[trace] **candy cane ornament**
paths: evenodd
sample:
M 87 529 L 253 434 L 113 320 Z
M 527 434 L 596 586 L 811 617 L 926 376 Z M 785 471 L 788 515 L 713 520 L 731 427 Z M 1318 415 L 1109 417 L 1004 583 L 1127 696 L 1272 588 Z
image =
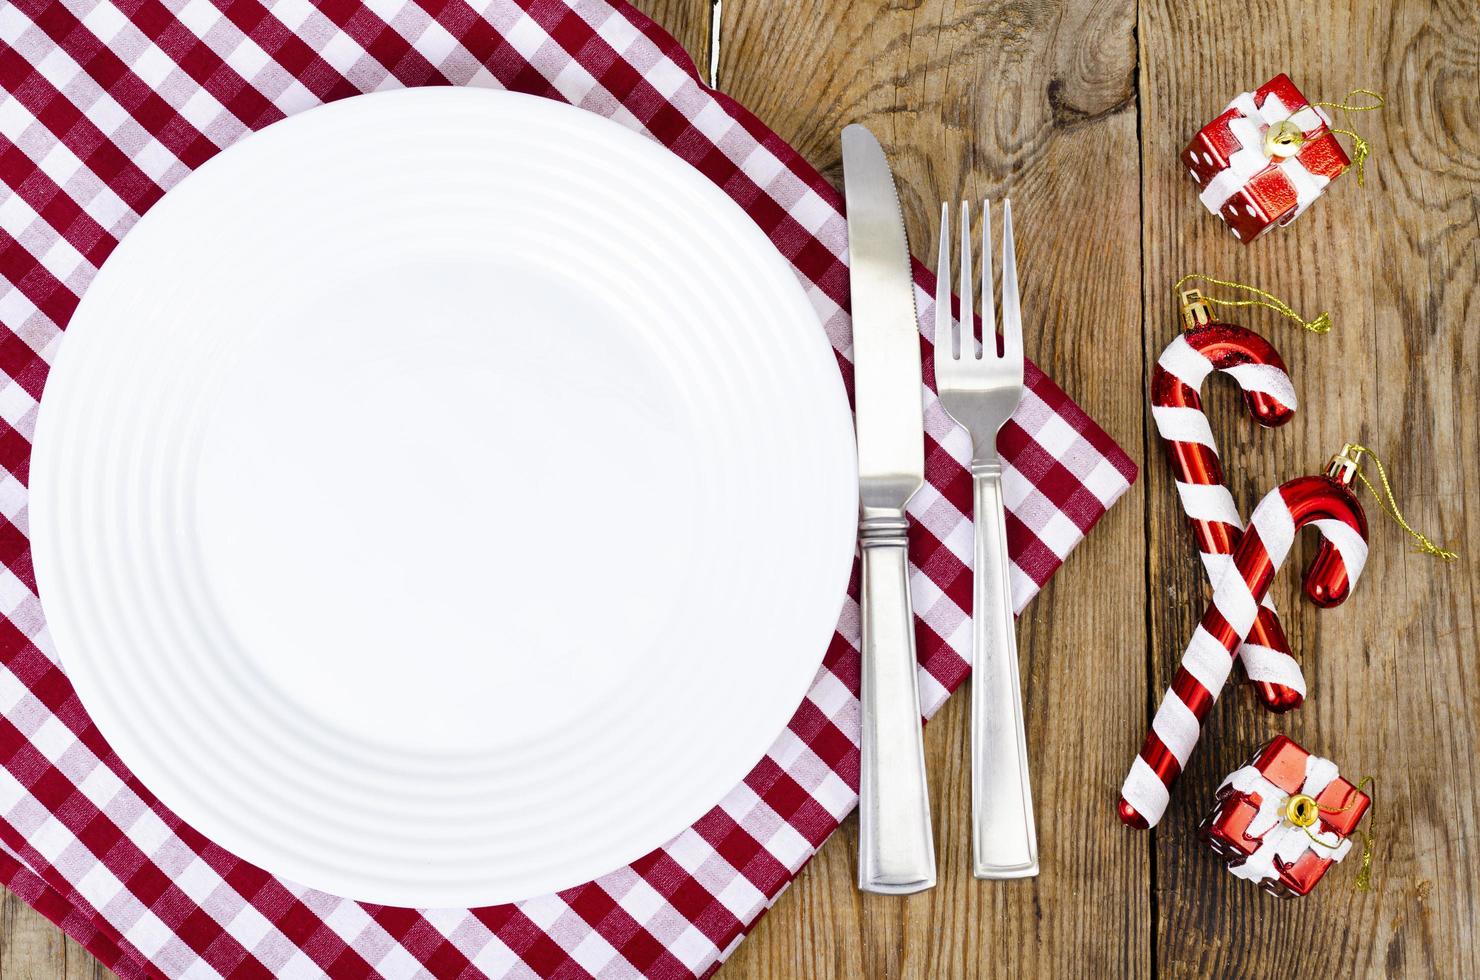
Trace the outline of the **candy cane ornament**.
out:
M 1286 558 L 1298 530 L 1314 525 L 1324 538 L 1304 582 L 1306 594 L 1324 606 L 1343 602 L 1359 577 L 1367 557 L 1367 523 L 1363 509 L 1348 487 L 1355 473 L 1355 462 L 1334 459 L 1325 476 L 1301 477 L 1279 486 L 1259 503 L 1233 553 L 1229 570 L 1220 578 L 1122 788 L 1117 812 L 1124 823 L 1139 828 L 1154 826 L 1164 814 L 1172 784 L 1181 773 L 1200 735 L 1201 725 L 1226 681 L 1235 651 L 1249 633 L 1274 576 Z
M 1229 557 L 1243 531 L 1243 522 L 1225 482 L 1217 447 L 1202 407 L 1200 388 L 1214 370 L 1232 377 L 1241 387 L 1248 412 L 1263 427 L 1278 427 L 1289 421 L 1296 408 L 1295 392 L 1281 356 L 1263 337 L 1242 327 L 1212 321 L 1199 290 L 1182 293 L 1183 311 L 1191 328 L 1175 338 L 1160 355 L 1152 376 L 1152 415 L 1172 464 L 1177 491 L 1210 582 L 1215 584 L 1229 565 Z M 1280 713 L 1301 705 L 1306 689 L 1301 669 L 1290 653 L 1289 644 L 1271 600 L 1266 595 L 1248 638 L 1237 653 L 1264 706 Z

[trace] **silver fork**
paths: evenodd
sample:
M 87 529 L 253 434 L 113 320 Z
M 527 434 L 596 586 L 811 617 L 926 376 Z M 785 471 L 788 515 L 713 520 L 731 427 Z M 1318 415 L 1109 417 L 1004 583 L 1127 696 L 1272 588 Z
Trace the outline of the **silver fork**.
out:
M 1010 204 L 1003 202 L 1002 300 L 1003 354 L 997 355 L 991 263 L 992 241 L 990 204 L 983 202 L 981 275 L 982 343 L 979 347 L 973 338 L 972 269 L 969 203 L 961 204 L 960 329 L 951 317 L 949 210 L 943 203 L 936 291 L 934 354 L 939 399 L 949 415 L 967 430 L 973 445 L 971 468 L 974 492 L 973 670 L 971 688 L 973 871 L 977 878 L 1018 878 L 1038 875 L 1037 845 L 1027 761 L 1013 607 L 1011 596 L 1000 461 L 996 447 L 997 433 L 1019 404 L 1023 389 L 1022 333 Z

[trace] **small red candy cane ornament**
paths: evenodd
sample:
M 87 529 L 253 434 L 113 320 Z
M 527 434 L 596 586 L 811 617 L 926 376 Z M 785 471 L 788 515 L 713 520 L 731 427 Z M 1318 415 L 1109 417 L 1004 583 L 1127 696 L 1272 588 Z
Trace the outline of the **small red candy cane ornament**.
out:
M 1324 476 L 1299 477 L 1269 492 L 1252 513 L 1249 524 L 1234 551 L 1230 568 L 1220 579 L 1121 790 L 1117 811 L 1123 822 L 1138 829 L 1154 826 L 1165 813 L 1171 786 L 1182 771 L 1200 735 L 1201 726 L 1228 677 L 1234 653 L 1253 627 L 1261 602 L 1300 529 L 1314 525 L 1324 537 L 1305 580 L 1306 594 L 1321 596 L 1323 606 L 1342 602 L 1361 573 L 1367 557 L 1367 523 L 1362 507 L 1348 487 L 1356 466 L 1337 458 Z
M 1266 428 L 1288 423 L 1296 408 L 1294 389 L 1280 354 L 1263 337 L 1242 327 L 1214 321 L 1200 291 L 1182 292 L 1183 312 L 1190 329 L 1174 338 L 1161 354 L 1152 375 L 1152 415 L 1171 461 L 1178 494 L 1210 582 L 1215 584 L 1230 564 L 1230 556 L 1243 531 L 1242 519 L 1226 485 L 1216 444 L 1202 406 L 1200 387 L 1214 369 L 1233 378 L 1242 389 L 1246 406 L 1253 419 Z M 1283 712 L 1297 707 L 1304 701 L 1305 684 L 1271 600 L 1266 595 L 1247 639 L 1237 653 L 1263 704 L 1272 711 Z

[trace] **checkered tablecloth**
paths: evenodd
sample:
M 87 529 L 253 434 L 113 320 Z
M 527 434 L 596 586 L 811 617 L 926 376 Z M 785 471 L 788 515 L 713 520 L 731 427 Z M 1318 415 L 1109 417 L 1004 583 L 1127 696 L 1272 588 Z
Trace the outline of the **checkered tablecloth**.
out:
M 680 45 L 622 0 L 453 2 L 257 0 L 90 3 L 80 0 L 13 0 L 0 6 L 0 762 L 0 879 L 123 976 L 653 976 L 676 977 L 712 973 L 855 804 L 858 763 L 858 609 L 850 599 L 811 691 L 764 760 L 709 813 L 662 848 L 589 884 L 515 904 L 476 909 L 413 910 L 365 905 L 298 886 L 238 859 L 180 822 L 128 773 L 92 725 L 56 658 L 36 593 L 27 537 L 27 470 L 38 401 L 64 327 L 97 268 L 136 219 L 194 167 L 249 132 L 319 103 L 377 89 L 434 84 L 505 87 L 574 103 L 651 136 L 712 179 L 745 209 L 791 261 L 850 377 L 846 236 L 839 195 L 804 160 L 743 107 L 704 86 Z M 1002 434 L 1014 596 L 1020 610 L 1135 476 L 1135 467 L 1094 422 L 1031 364 L 1025 402 Z M 967 674 L 970 599 L 969 444 L 926 390 L 927 486 L 913 504 L 912 583 L 918 618 L 923 703 L 932 713 Z M 933 317 L 930 276 L 916 266 L 921 325 Z

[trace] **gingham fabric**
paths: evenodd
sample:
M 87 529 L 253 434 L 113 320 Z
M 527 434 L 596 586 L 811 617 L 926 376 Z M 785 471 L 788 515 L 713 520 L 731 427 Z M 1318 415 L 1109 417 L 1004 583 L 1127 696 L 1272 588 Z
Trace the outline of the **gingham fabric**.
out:
M 812 690 L 767 755 L 714 809 L 664 847 L 595 882 L 509 906 L 421 911 L 365 905 L 298 886 L 239 860 L 180 822 L 141 786 L 110 751 L 70 687 L 45 629 L 27 543 L 27 465 L 38 400 L 65 324 L 98 266 L 139 215 L 194 167 L 252 130 L 327 100 L 398 86 L 445 84 L 505 87 L 574 103 L 652 137 L 710 177 L 747 211 L 793 264 L 850 378 L 846 238 L 839 195 L 795 152 L 742 107 L 703 85 L 683 49 L 644 16 L 615 0 L 493 2 L 477 9 L 455 2 L 140 2 L 94 5 L 77 0 L 0 3 L 0 578 L 0 878 L 122 976 L 686 976 L 711 974 L 855 804 L 858 764 L 858 609 L 851 597 Z M 1022 607 L 1135 477 L 1134 465 L 1062 391 L 1030 365 L 1024 405 L 1003 432 L 1015 605 Z M 971 554 L 969 444 L 926 390 L 927 486 L 913 505 L 912 583 L 918 616 L 923 703 L 933 712 L 968 671 Z M 931 322 L 931 279 L 916 265 L 921 327 Z

